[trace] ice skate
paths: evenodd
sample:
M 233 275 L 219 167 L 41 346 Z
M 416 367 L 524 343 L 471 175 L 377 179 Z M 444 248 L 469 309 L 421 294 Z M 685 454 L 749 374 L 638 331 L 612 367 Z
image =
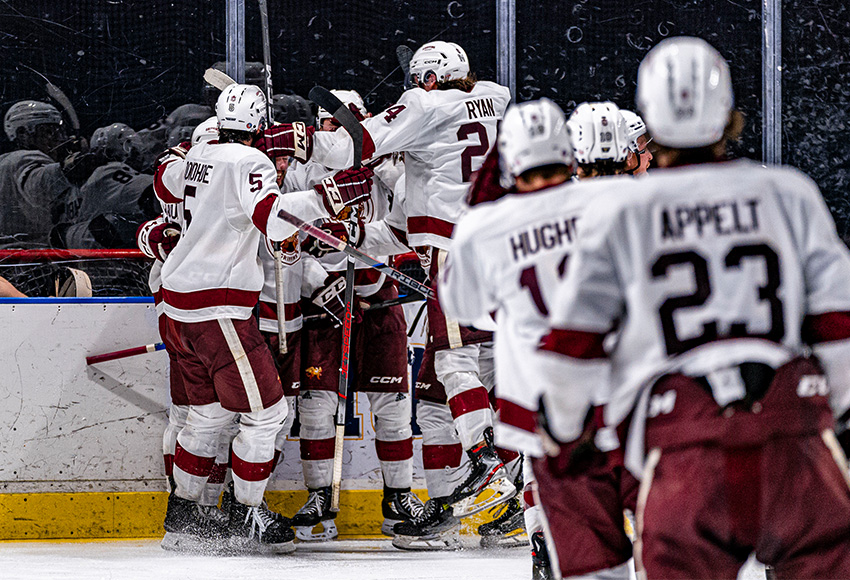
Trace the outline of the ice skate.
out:
M 451 509 L 446 502 L 447 498 L 433 498 L 426 502 L 423 512 L 419 518 L 399 523 L 394 526 L 393 531 L 395 535 L 392 542 L 395 547 L 400 549 L 418 551 L 454 550 L 463 548 L 459 540 L 460 522 L 453 514 Z
M 456 488 L 449 497 L 448 501 L 454 511 L 454 515 L 459 518 L 463 518 L 491 508 L 512 498 L 518 492 L 513 482 L 510 478 L 502 462 L 496 453 L 490 442 L 492 438 L 492 428 L 488 428 L 489 433 L 485 433 L 485 440 L 466 451 L 470 458 L 471 470 L 467 479 Z
M 493 520 L 478 526 L 478 533 L 481 537 L 480 544 L 482 548 L 511 547 L 528 546 L 528 539 L 526 534 L 523 509 L 519 498 L 515 496 L 508 501 L 497 506 L 492 511 L 498 516 Z
M 385 489 L 384 496 L 382 502 L 382 509 L 384 520 L 382 524 L 381 530 L 384 535 L 390 536 L 394 536 L 393 528 L 397 524 L 405 521 L 414 520 L 421 517 L 424 512 L 425 504 L 413 493 L 409 490 L 395 490 L 391 491 Z
M 161 543 L 163 549 L 171 551 L 181 551 L 207 553 L 220 551 L 225 548 L 226 540 L 228 536 L 227 522 L 208 516 L 203 508 L 193 501 L 181 498 L 172 492 L 169 496 L 164 526 L 166 532 Z
M 296 531 L 296 536 L 300 541 L 311 542 L 319 542 L 331 540 L 338 536 L 338 531 L 334 521 L 337 513 L 330 510 L 331 496 L 331 486 L 309 490 L 309 495 L 307 501 L 292 518 L 292 524 Z M 316 531 L 317 526 L 321 525 L 321 529 Z
M 230 533 L 229 547 L 238 552 L 246 552 L 266 554 L 279 554 L 290 553 L 295 550 L 294 540 L 295 535 L 290 527 L 290 520 L 281 515 L 271 511 L 263 503 L 259 506 L 249 506 L 241 503 L 234 498 L 231 502 L 229 528 Z
M 536 532 L 531 536 L 532 552 L 532 580 L 552 580 L 553 577 L 547 548 L 543 532 Z

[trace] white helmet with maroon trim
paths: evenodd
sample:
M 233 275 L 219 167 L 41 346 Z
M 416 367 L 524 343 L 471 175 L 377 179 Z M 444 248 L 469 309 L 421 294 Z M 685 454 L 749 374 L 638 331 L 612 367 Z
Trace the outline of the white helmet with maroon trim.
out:
M 630 150 L 637 153 L 640 149 L 637 139 L 641 136 L 646 135 L 647 131 L 646 125 L 641 117 L 634 112 L 624 109 L 619 110 L 625 122 L 626 137 L 628 141 Z M 651 139 L 647 138 L 647 142 Z
M 256 85 L 232 84 L 223 90 L 216 103 L 215 110 L 220 130 L 233 130 L 254 133 L 260 132 L 267 127 L 266 110 L 266 96 Z
M 364 117 L 367 113 L 364 102 L 362 98 L 356 90 L 343 90 L 333 89 L 329 92 L 334 95 L 345 105 L 349 107 L 353 104 L 356 108 Z M 320 122 L 325 119 L 332 118 L 332 114 L 324 109 L 320 107 L 317 114 L 317 118 Z
M 575 159 L 580 164 L 590 164 L 606 161 L 620 163 L 626 160 L 629 148 L 626 136 L 625 122 L 617 105 L 611 102 L 581 103 L 573 112 L 568 121 L 570 129 Z
M 431 74 L 437 82 L 462 79 L 470 73 L 469 61 L 465 51 L 455 43 L 440 41 L 432 41 L 419 48 L 414 54 L 410 62 L 410 74 L 415 86 L 422 82 L 428 82 Z
M 499 130 L 498 145 L 503 179 L 508 182 L 530 169 L 548 165 L 561 164 L 571 167 L 575 164 L 569 131 L 564 113 L 555 103 L 545 97 L 541 99 L 510 106 L 505 114 Z
M 637 86 L 637 105 L 654 140 L 667 147 L 686 148 L 702 147 L 716 143 L 722 138 L 734 105 L 734 98 L 729 67 L 719 52 L 704 40 L 694 37 L 676 37 L 666 39 L 651 49 L 639 66 Z
M 191 145 L 193 146 L 203 142 L 213 141 L 218 139 L 218 120 L 216 116 L 213 116 L 199 124 L 194 130 L 191 137 Z

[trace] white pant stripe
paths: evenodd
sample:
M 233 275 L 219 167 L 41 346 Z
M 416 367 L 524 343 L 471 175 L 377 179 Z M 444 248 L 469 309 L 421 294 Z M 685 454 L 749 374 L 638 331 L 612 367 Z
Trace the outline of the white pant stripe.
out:
M 464 346 L 462 340 L 460 327 L 457 321 L 446 316 L 445 321 L 447 330 L 447 334 L 450 350 Z M 442 249 L 438 249 L 438 272 L 442 272 L 447 258 L 447 252 Z
M 634 542 L 634 560 L 637 578 L 644 580 L 646 579 L 646 573 L 643 566 L 642 555 L 642 537 L 644 525 L 644 513 L 648 497 L 653 480 L 656 468 L 661 456 L 661 449 L 656 447 L 651 450 L 647 456 L 641 482 L 638 493 L 635 517 L 635 528 L 636 538 Z
M 247 397 L 249 405 L 251 411 L 259 411 L 264 409 L 258 385 L 251 366 L 241 342 L 231 319 L 218 319 L 219 324 L 230 350 L 239 371 Z

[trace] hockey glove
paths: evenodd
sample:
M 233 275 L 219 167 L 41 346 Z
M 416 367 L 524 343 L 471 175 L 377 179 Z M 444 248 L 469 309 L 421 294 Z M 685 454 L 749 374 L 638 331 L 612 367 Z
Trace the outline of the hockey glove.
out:
M 362 220 L 341 222 L 339 221 L 326 221 L 322 223 L 321 228 L 337 238 L 347 242 L 357 248 L 362 241 L 363 235 L 363 225 Z M 310 237 L 304 247 L 305 251 L 316 258 L 321 258 L 332 252 L 339 251 L 332 247 L 317 239 Z
M 329 315 L 335 326 L 339 326 L 342 322 L 345 311 L 345 307 L 344 294 L 346 286 L 346 282 L 344 276 L 331 279 L 322 287 L 315 291 L 311 298 L 312 302 L 326 311 Z
M 158 156 L 154 164 L 154 170 L 156 170 L 159 166 L 168 161 L 176 159 L 184 159 L 191 146 L 191 142 L 185 141 L 176 146 L 168 148 Z
M 366 201 L 369 197 L 372 186 L 373 171 L 367 167 L 357 169 L 351 169 L 340 171 L 332 177 L 325 178 L 321 183 L 315 185 L 314 189 L 322 196 L 323 204 L 332 217 L 338 217 L 346 207 L 350 207 Z
M 500 182 L 501 174 L 499 149 L 495 145 L 491 150 L 484 162 L 480 170 L 473 175 L 473 180 L 467 195 L 467 202 L 470 207 L 483 203 L 497 200 L 507 194 L 509 190 L 505 189 Z
M 300 162 L 305 162 L 310 159 L 313 149 L 313 134 L 316 129 L 301 122 L 285 123 L 273 126 L 265 131 L 263 135 L 256 140 L 254 146 L 272 159 L 280 157 L 293 157 Z
M 142 224 L 137 231 L 136 238 L 139 249 L 146 255 L 151 258 L 164 261 L 168 255 L 176 245 L 180 238 L 181 230 L 179 224 L 166 222 L 163 217 L 160 217 Z

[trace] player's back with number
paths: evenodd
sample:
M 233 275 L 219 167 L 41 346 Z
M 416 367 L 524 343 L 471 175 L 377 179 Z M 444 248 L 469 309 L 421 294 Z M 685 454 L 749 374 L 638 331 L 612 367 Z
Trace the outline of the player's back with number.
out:
M 582 251 L 570 268 L 576 275 L 569 278 L 562 294 L 579 297 L 574 301 L 559 301 L 555 321 L 569 319 L 571 328 L 607 332 L 612 320 L 623 320 L 617 345 L 611 353 L 614 389 L 626 398 L 612 401 L 614 417 L 622 420 L 639 385 L 669 366 L 669 359 L 679 356 L 678 367 L 689 375 L 705 374 L 717 368 L 751 360 L 782 363 L 779 344 L 799 353 L 803 347 L 802 330 L 806 314 L 850 308 L 850 259 L 836 236 L 834 224 L 814 183 L 802 174 L 792 169 L 763 168 L 748 160 L 696 168 L 661 170 L 645 178 L 626 195 L 619 193 L 615 182 L 587 208 L 582 229 Z M 621 296 L 623 300 L 599 300 L 598 292 Z M 579 287 L 593 288 L 594 298 Z

